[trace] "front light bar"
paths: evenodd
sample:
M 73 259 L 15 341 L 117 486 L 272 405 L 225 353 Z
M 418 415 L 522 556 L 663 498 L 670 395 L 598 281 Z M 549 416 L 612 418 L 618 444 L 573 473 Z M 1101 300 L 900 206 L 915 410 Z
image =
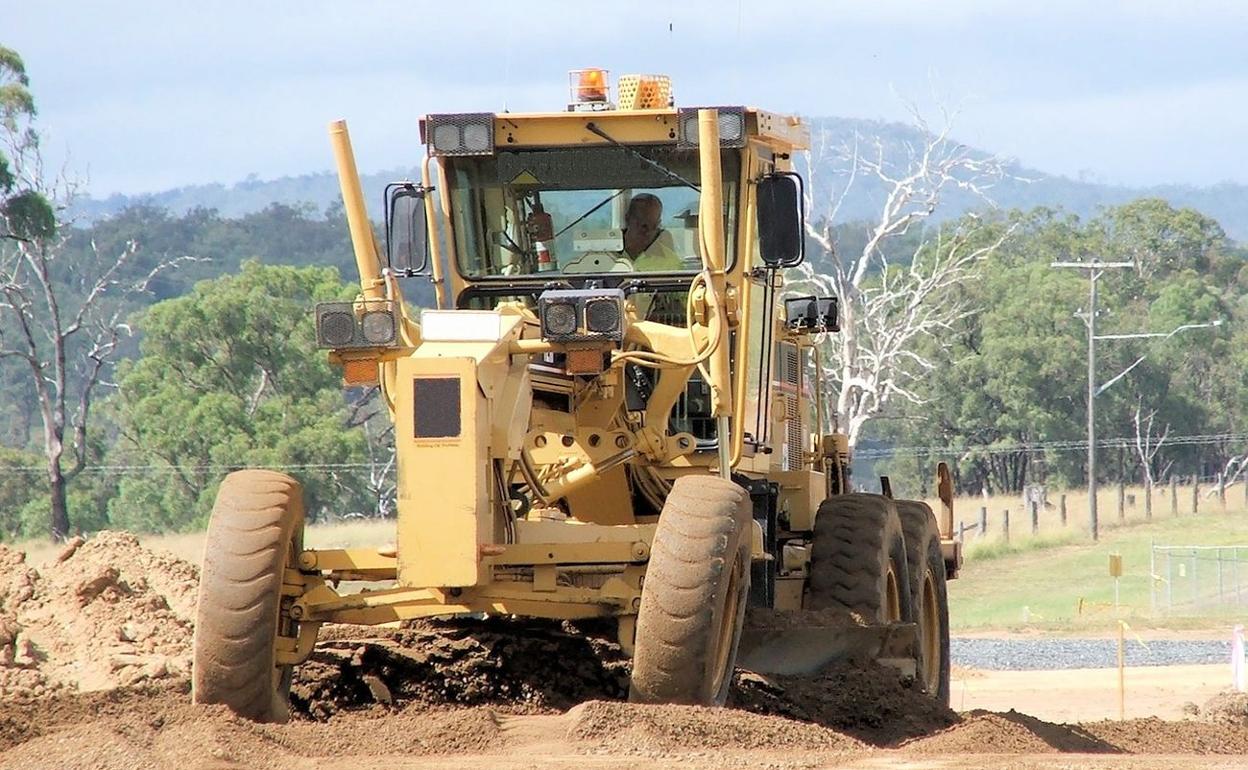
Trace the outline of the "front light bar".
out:
M 354 302 L 325 302 L 317 304 L 315 310 L 317 346 L 322 349 L 340 349 L 382 347 L 391 347 L 397 343 L 399 321 L 394 304 L 389 300 L 358 300 Z
M 540 295 L 538 311 L 543 339 L 556 342 L 622 341 L 624 336 L 624 293 L 622 289 L 547 290 Z

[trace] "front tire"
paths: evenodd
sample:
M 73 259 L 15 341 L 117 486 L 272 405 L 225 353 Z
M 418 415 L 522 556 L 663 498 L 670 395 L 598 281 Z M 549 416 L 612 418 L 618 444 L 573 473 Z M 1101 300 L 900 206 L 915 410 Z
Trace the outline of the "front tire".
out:
M 907 546 L 907 560 L 911 578 L 910 589 L 920 640 L 919 680 L 928 694 L 944 705 L 948 705 L 950 694 L 950 638 L 946 574 L 938 527 L 934 514 L 927 504 L 915 501 L 898 501 L 897 505 Z
M 209 523 L 199 590 L 193 649 L 192 701 L 201 704 L 224 704 L 239 716 L 259 722 L 285 722 L 289 717 L 289 695 L 293 667 L 276 663 L 277 635 L 296 636 L 294 622 L 282 615 L 282 585 L 285 568 L 294 566 L 302 546 L 304 511 L 300 484 L 285 474 L 262 470 L 245 470 L 232 473 L 222 481 Z
M 726 700 L 733 673 L 749 589 L 751 506 L 747 491 L 731 481 L 711 476 L 684 476 L 675 481 L 661 513 L 643 583 L 641 605 L 638 615 L 629 700 L 634 702 L 722 705 Z

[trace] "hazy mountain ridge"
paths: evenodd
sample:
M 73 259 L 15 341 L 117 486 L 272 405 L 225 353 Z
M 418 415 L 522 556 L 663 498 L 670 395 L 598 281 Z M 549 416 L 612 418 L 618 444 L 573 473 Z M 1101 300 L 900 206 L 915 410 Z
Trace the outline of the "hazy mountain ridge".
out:
M 1173 184 L 1139 187 L 1103 184 L 1048 174 L 1012 162 L 1010 177 L 995 184 L 990 194 L 997 207 L 1027 209 L 1037 206 L 1059 207 L 1084 217 L 1095 213 L 1098 207 L 1118 205 L 1142 197 L 1160 197 L 1179 207 L 1191 207 L 1219 221 L 1232 239 L 1248 241 L 1248 185 L 1226 182 L 1204 187 Z M 74 213 L 85 223 L 111 216 L 131 205 L 146 204 L 163 207 L 178 216 L 194 208 L 216 209 L 223 217 L 239 217 L 261 210 L 272 203 L 305 206 L 322 213 L 340 198 L 336 175 L 326 171 L 261 181 L 253 175 L 238 183 L 191 185 L 153 193 L 133 195 L 116 194 L 100 199 L 85 197 L 78 201 Z M 879 136 L 889 154 L 900 153 L 906 143 L 921 144 L 920 131 L 907 124 L 848 118 L 811 118 L 812 133 L 822 128 L 841 136 Z M 842 220 L 871 219 L 880 201 L 880 187 L 860 182 L 841 206 Z M 365 198 L 370 208 L 379 210 L 384 184 L 401 179 L 420 177 L 417 166 L 361 175 Z M 937 216 L 945 219 L 985 205 L 981 199 L 955 189 L 949 192 Z M 988 155 L 989 151 L 972 148 L 976 154 Z M 831 175 L 816 175 L 817 183 Z

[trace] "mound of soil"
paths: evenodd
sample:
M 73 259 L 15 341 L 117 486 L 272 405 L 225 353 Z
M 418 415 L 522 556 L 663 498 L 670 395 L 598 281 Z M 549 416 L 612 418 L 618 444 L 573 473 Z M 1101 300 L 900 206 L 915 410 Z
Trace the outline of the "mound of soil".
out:
M 1228 690 L 1217 694 L 1208 700 L 1199 710 L 1199 714 L 1206 720 L 1211 722 L 1241 726 L 1248 726 L 1248 693 L 1242 693 L 1232 690 Z
M 0 700 L 39 697 L 62 690 L 102 690 L 149 680 L 184 677 L 189 673 L 193 615 L 198 572 L 191 564 L 143 548 L 132 534 L 104 531 L 89 539 L 73 538 L 51 563 L 37 567 L 27 564 L 24 553 L 0 545 Z
M 518 712 L 558 712 L 589 699 L 624 699 L 628 685 L 628 662 L 617 645 L 596 628 L 585 630 L 554 622 L 493 617 L 482 620 L 470 618 L 418 621 L 403 629 L 378 635 L 376 629 L 338 628 L 319 643 L 310 660 L 297 668 L 292 688 L 292 707 L 296 713 L 313 719 L 324 719 L 341 711 L 376 706 L 456 706 L 497 705 Z M 374 637 L 352 638 L 352 632 Z
M 1053 724 L 1012 710 L 1004 714 L 972 710 L 953 725 L 932 735 L 902 744 L 910 752 L 918 754 L 1004 753 L 1015 754 L 1035 754 L 1068 752 L 1091 753 L 1116 752 L 1120 750 L 1077 725 Z
M 848 751 L 864 749 L 863 744 L 851 737 L 816 725 L 773 716 L 753 715 L 738 710 L 674 705 L 646 705 L 596 701 L 591 701 L 577 706 L 568 713 L 571 723 L 568 729 L 568 736 L 577 741 L 590 743 L 596 751 L 632 754 L 663 754 L 675 751 L 729 748 L 751 750 L 819 750 Z
M 958 715 L 916 688 L 913 681 L 901 678 L 895 669 L 873 663 L 860 666 L 834 666 L 812 676 L 765 677 L 747 672 L 737 672 L 729 704 L 737 708 L 760 714 L 776 715 L 813 723 L 848 734 L 864 742 L 878 746 L 891 746 L 913 737 L 928 734 L 954 724 Z

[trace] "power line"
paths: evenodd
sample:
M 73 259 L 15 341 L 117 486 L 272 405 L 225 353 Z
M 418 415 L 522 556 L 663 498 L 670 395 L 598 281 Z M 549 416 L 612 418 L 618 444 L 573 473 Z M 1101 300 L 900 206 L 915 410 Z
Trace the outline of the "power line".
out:
M 1087 440 L 1058 440 L 1026 443 L 969 445 L 955 447 L 946 445 L 897 447 L 861 449 L 854 453 L 856 457 L 866 459 L 878 459 L 898 456 L 939 455 L 961 455 L 970 453 L 989 454 L 1010 454 L 1032 451 L 1085 451 L 1089 445 Z M 1248 440 L 1248 433 L 1222 433 L 1167 437 L 1162 446 L 1191 446 L 1212 445 Z M 1114 438 L 1099 438 L 1096 442 L 1097 448 L 1112 448 L 1135 445 L 1135 436 Z

